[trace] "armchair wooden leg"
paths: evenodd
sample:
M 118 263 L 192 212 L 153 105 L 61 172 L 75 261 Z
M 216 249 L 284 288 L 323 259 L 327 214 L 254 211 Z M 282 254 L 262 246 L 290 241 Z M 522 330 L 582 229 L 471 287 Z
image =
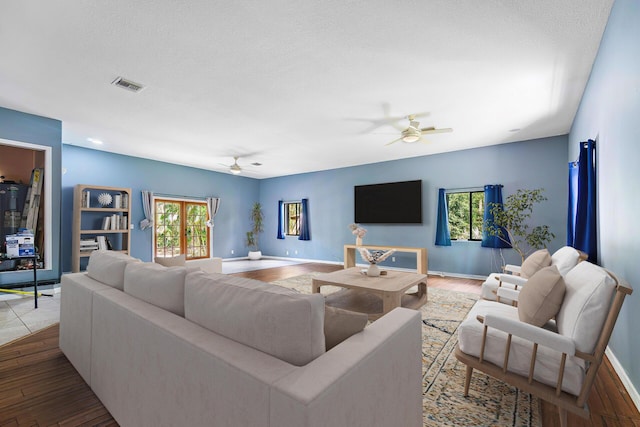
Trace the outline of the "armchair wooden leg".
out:
M 563 427 L 567 427 L 567 413 L 566 409 L 560 408 L 558 408 L 559 412 L 560 426 Z
M 464 396 L 468 398 L 471 378 L 472 377 L 473 369 L 472 367 L 467 365 L 466 369 L 466 373 L 464 389 Z

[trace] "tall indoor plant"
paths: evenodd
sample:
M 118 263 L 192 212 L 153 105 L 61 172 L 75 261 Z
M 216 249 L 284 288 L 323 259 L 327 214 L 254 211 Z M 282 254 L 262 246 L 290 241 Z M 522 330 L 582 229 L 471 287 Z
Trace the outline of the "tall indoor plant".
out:
M 262 255 L 259 249 L 258 241 L 259 233 L 263 231 L 263 225 L 264 217 L 260 202 L 255 202 L 250 212 L 250 217 L 252 226 L 251 230 L 246 233 L 246 245 L 250 248 L 248 255 L 249 259 L 254 260 L 260 259 Z
M 494 236 L 510 245 L 521 256 L 522 262 L 531 251 L 545 247 L 555 236 L 550 230 L 548 225 L 531 226 L 529 222 L 533 212 L 534 205 L 547 199 L 543 194 L 544 189 L 540 188 L 532 190 L 520 189 L 507 197 L 504 204 L 494 203 L 489 203 L 488 208 L 494 220 L 485 221 L 484 226 L 486 233 L 490 236 Z

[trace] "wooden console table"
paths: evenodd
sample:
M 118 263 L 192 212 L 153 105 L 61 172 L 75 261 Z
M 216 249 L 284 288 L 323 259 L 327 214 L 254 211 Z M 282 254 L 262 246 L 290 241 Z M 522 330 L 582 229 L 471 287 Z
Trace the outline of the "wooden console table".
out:
M 408 252 L 416 254 L 417 264 L 417 272 L 420 274 L 427 274 L 428 269 L 427 252 L 427 248 L 415 248 L 409 247 L 389 246 L 367 245 L 360 245 L 348 244 L 344 246 L 344 268 L 347 269 L 355 266 L 356 262 L 356 248 L 365 248 L 369 250 L 382 250 L 384 251 L 394 249 L 398 252 Z

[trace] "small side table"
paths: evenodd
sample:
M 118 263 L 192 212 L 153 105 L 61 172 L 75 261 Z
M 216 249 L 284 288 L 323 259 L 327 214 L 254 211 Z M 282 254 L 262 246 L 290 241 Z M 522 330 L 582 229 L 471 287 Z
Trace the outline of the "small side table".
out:
M 38 300 L 37 277 L 37 260 L 39 259 L 39 255 L 37 254 L 14 257 L 10 259 L 31 259 L 33 266 L 33 276 L 34 298 L 34 308 L 37 309 L 38 307 Z M 8 292 L 19 292 L 17 291 L 5 290 Z

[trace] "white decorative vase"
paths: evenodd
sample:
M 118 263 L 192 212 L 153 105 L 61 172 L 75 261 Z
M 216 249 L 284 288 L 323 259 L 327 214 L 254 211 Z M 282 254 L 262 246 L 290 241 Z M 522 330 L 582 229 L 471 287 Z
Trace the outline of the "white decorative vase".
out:
M 360 237 L 356 237 L 356 244 L 357 246 L 361 246 L 363 242 L 362 243 L 362 238 Z
M 261 251 L 250 251 L 249 250 L 248 255 L 249 260 L 259 260 L 261 257 L 262 256 Z
M 377 264 L 370 264 L 367 270 L 366 275 L 372 277 L 376 277 L 380 276 L 380 270 Z

